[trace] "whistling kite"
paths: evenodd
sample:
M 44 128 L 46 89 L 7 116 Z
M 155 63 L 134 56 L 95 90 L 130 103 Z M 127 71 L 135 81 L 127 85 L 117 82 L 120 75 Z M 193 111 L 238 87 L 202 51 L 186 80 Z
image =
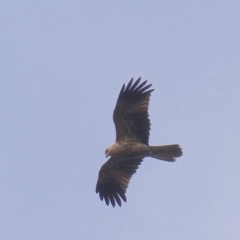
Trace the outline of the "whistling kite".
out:
M 147 81 L 140 83 L 141 78 L 139 78 L 134 83 L 132 78 L 127 86 L 123 85 L 117 100 L 113 115 L 113 120 L 115 124 L 116 132 L 116 139 L 115 143 L 107 148 L 105 152 L 106 157 L 110 157 L 110 159 L 101 167 L 96 187 L 96 192 L 100 194 L 100 199 L 105 201 L 108 206 L 110 201 L 114 208 L 116 201 L 120 207 L 121 205 L 121 199 L 126 202 L 126 197 L 125 195 L 128 184 L 133 174 L 134 174 L 145 157 L 150 157 L 171 162 L 175 161 L 175 157 L 179 157 L 183 154 L 180 146 L 176 144 L 172 145 L 154 146 L 149 146 L 148 143 L 149 139 L 150 123 L 148 116 L 148 107 L 151 93 L 154 89 L 147 90 L 153 85 L 150 84 L 145 86 Z

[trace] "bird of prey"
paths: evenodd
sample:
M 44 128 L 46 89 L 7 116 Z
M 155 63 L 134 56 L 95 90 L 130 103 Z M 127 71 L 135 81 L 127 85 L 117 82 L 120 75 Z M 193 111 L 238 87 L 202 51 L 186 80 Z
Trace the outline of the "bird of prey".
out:
M 125 203 L 127 199 L 125 195 L 128 184 L 133 174 L 134 174 L 145 157 L 150 157 L 170 162 L 175 161 L 175 158 L 182 155 L 182 148 L 177 144 L 157 146 L 149 146 L 149 140 L 150 122 L 148 112 L 149 101 L 151 93 L 155 89 L 149 89 L 153 84 L 146 85 L 147 81 L 140 83 L 141 78 L 138 78 L 134 83 L 132 78 L 129 82 L 126 87 L 123 85 L 119 94 L 113 114 L 113 119 L 116 131 L 116 139 L 115 143 L 107 148 L 105 152 L 106 157 L 110 157 L 102 166 L 100 170 L 96 187 L 96 193 L 99 193 L 100 199 L 105 201 L 108 206 L 110 202 L 114 208 L 116 202 L 121 207 L 121 198 Z

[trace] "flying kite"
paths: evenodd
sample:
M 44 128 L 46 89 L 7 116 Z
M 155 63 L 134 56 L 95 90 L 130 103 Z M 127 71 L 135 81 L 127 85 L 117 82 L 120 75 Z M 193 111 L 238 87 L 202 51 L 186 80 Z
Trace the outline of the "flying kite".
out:
M 114 208 L 116 202 L 121 207 L 121 198 L 125 203 L 127 200 L 125 194 L 130 180 L 133 174 L 134 174 L 145 157 L 150 157 L 170 162 L 174 162 L 176 157 L 180 157 L 182 154 L 182 148 L 177 144 L 157 146 L 149 146 L 148 141 L 149 143 L 150 122 L 148 112 L 150 96 L 154 89 L 149 89 L 153 84 L 146 85 L 147 81 L 140 83 L 141 78 L 138 78 L 134 83 L 132 77 L 127 86 L 123 85 L 119 94 L 113 114 L 113 119 L 116 131 L 116 140 L 114 144 L 108 147 L 105 151 L 105 156 L 110 158 L 102 166 L 100 170 L 96 187 L 96 193 L 99 193 L 100 199 L 105 201 L 108 206 L 110 202 Z

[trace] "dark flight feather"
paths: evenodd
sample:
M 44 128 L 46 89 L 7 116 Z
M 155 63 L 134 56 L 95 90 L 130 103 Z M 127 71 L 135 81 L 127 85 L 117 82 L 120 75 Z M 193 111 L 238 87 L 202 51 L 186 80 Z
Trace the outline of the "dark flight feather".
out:
M 111 157 L 101 168 L 99 172 L 99 179 L 97 183 L 96 190 L 97 194 L 99 191 L 100 199 L 103 200 L 103 198 L 108 206 L 110 202 L 114 208 L 116 202 L 121 207 L 121 198 L 125 203 L 127 199 L 125 195 L 128 184 L 133 174 L 135 173 L 142 161 L 140 158 L 136 159 L 125 159 L 124 161 Z
M 151 87 L 151 84 L 145 86 L 147 81 L 145 81 L 139 85 L 138 85 L 141 79 L 142 78 L 138 78 L 132 86 L 133 80 L 132 78 L 125 89 L 125 83 L 120 92 L 114 111 L 113 115 L 113 119 L 115 124 L 116 134 L 116 141 L 132 141 L 141 143 L 148 144 L 149 139 L 150 123 L 148 112 L 149 100 L 151 93 L 155 89 L 145 91 Z

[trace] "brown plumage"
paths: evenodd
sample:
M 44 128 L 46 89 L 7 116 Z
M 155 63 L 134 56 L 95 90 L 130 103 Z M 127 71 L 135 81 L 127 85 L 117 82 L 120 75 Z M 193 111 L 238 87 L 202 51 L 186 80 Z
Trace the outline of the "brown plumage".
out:
M 116 201 L 120 207 L 121 205 L 121 199 L 126 202 L 126 198 L 125 193 L 132 175 L 136 172 L 144 157 L 150 157 L 171 162 L 175 161 L 175 157 L 180 157 L 182 154 L 182 150 L 178 144 L 158 146 L 148 146 L 150 127 L 150 122 L 148 112 L 149 101 L 151 93 L 154 89 L 149 89 L 152 85 L 146 85 L 146 81 L 140 83 L 141 78 L 139 78 L 134 82 L 132 78 L 127 86 L 124 84 L 119 94 L 113 115 L 113 120 L 115 124 L 116 134 L 116 139 L 115 143 L 107 148 L 105 152 L 106 157 L 111 156 L 109 160 L 101 167 L 96 187 L 96 192 L 99 193 L 100 199 L 105 201 L 108 206 L 110 202 L 114 208 Z

